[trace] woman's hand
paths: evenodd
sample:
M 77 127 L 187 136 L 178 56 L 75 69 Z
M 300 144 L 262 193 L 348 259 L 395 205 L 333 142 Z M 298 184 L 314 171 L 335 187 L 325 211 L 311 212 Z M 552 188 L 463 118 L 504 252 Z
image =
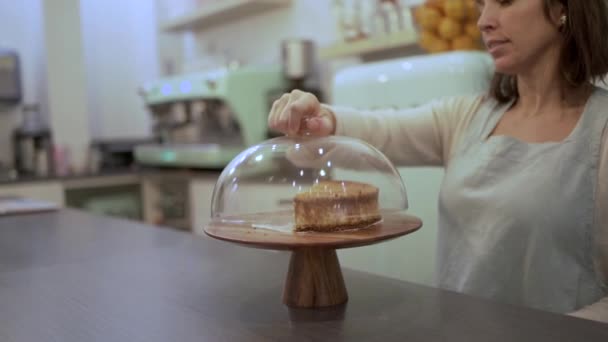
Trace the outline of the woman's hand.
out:
M 326 136 L 334 134 L 336 125 L 335 116 L 331 110 L 320 103 L 315 95 L 298 90 L 293 90 L 292 92 L 284 94 L 279 99 L 274 102 L 268 118 L 268 125 L 270 129 L 279 132 L 289 135 L 303 135 L 308 134 L 316 136 Z

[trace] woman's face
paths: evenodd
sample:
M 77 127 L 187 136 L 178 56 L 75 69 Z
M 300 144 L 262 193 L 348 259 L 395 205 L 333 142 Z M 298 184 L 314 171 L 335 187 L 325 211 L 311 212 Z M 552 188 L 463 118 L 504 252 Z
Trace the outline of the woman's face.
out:
M 537 63 L 547 62 L 547 58 L 558 58 L 561 44 L 562 44 L 559 23 L 564 9 L 560 3 L 551 7 L 550 13 L 551 19 L 547 18 L 544 11 L 544 0 L 477 0 L 477 4 L 481 14 L 478 23 L 485 44 L 495 63 L 496 71 L 505 74 L 514 75 L 530 69 Z

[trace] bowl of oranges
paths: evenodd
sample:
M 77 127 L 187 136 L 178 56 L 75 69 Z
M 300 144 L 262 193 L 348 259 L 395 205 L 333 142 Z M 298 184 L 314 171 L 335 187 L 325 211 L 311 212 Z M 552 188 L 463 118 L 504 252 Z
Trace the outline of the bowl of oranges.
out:
M 414 11 L 414 18 L 419 30 L 419 44 L 421 48 L 430 53 L 438 53 L 457 50 L 480 50 L 482 47 L 481 34 L 477 26 L 477 22 L 479 13 L 474 0 L 426 0 L 423 4 L 417 7 Z

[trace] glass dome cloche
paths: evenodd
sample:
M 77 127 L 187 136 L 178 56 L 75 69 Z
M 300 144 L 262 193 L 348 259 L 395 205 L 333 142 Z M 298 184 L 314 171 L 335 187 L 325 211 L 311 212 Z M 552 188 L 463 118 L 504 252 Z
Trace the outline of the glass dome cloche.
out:
M 268 140 L 247 149 L 234 158 L 221 173 L 213 192 L 211 211 L 211 224 L 246 227 L 284 232 L 335 232 L 370 227 L 381 221 L 387 215 L 403 213 L 409 208 L 406 191 L 399 173 L 385 155 L 372 146 L 358 139 L 340 136 L 318 137 L 307 136 L 297 137 L 286 136 Z

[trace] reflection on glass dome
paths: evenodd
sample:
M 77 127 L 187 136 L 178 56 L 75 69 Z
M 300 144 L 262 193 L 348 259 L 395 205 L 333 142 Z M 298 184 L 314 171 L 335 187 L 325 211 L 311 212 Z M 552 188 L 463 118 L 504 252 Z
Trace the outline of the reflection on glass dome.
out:
M 222 172 L 215 187 L 212 200 L 212 222 L 285 231 L 317 231 L 328 232 L 367 227 L 381 220 L 383 215 L 406 210 L 408 206 L 406 192 L 399 174 L 387 158 L 375 148 L 357 139 L 333 136 L 324 138 L 306 137 L 281 137 L 265 141 L 242 152 Z

